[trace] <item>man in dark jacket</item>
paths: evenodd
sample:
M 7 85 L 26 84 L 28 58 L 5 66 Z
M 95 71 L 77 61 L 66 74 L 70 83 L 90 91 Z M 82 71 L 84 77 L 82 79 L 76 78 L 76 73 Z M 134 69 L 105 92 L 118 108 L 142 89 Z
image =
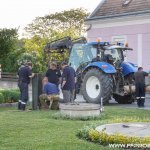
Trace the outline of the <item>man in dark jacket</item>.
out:
M 74 102 L 75 93 L 75 89 L 76 75 L 75 71 L 72 67 L 68 66 L 66 62 L 63 62 L 61 65 L 63 71 L 62 78 L 62 82 L 61 86 L 63 94 L 64 101 L 65 103 Z
M 136 94 L 137 103 L 138 107 L 144 107 L 145 97 L 145 77 L 148 76 L 148 73 L 144 72 L 142 67 L 139 67 L 137 72 L 134 74 L 135 80 Z
M 18 80 L 18 84 L 20 91 L 20 99 L 18 103 L 18 109 L 21 110 L 25 110 L 26 104 L 28 100 L 28 86 L 30 82 L 30 77 L 31 79 L 34 75 L 32 72 L 32 63 L 27 63 L 27 64 L 23 66 L 23 65 L 19 68 L 18 73 L 19 78 Z
M 48 78 L 48 82 L 52 83 L 58 86 L 60 82 L 61 74 L 59 70 L 57 68 L 57 64 L 54 62 L 53 61 L 50 65 L 50 69 L 48 69 L 46 73 L 46 77 Z

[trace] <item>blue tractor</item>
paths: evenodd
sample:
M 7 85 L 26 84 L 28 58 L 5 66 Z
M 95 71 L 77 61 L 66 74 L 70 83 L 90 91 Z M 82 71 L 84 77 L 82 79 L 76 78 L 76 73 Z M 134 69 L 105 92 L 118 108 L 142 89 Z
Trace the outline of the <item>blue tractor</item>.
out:
M 125 62 L 124 57 L 124 52 L 128 50 L 132 50 L 131 48 L 125 47 L 120 43 L 116 44 L 111 44 L 108 42 L 93 42 L 87 43 L 87 41 L 83 38 L 73 40 L 69 37 L 65 37 L 65 38 L 54 41 L 47 43 L 45 48 L 45 52 L 51 53 L 53 50 L 60 53 L 64 52 L 64 48 L 69 50 L 69 59 L 68 63 L 76 70 L 77 78 L 76 92 L 79 93 L 80 91 L 87 103 L 100 103 L 102 97 L 104 102 L 102 103 L 107 104 L 112 97 L 120 104 L 131 103 L 134 101 L 134 89 L 133 91 L 134 81 L 133 75 L 137 70 L 137 66 L 134 64 L 129 62 Z

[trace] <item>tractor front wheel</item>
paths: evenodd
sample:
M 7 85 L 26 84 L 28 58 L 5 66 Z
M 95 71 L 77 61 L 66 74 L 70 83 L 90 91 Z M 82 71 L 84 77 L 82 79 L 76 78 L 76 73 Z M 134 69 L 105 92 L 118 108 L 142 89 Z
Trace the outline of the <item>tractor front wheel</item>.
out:
M 92 68 L 87 71 L 84 77 L 82 87 L 82 92 L 83 96 L 86 101 L 86 102 L 91 103 L 100 103 L 102 97 L 103 99 L 103 103 L 106 104 L 108 103 L 111 98 L 112 90 L 113 86 L 113 82 L 112 81 L 111 76 L 108 76 L 110 75 L 104 73 L 100 70 L 96 68 Z

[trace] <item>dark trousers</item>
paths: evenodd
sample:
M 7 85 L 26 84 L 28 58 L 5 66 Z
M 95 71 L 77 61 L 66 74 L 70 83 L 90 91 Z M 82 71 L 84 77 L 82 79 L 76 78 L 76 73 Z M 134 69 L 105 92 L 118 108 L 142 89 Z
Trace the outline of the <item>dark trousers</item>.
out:
M 18 103 L 18 109 L 25 110 L 26 104 L 28 100 L 28 83 L 27 83 L 21 82 L 23 83 L 18 83 L 18 84 L 20 91 L 20 99 Z
M 71 90 L 62 90 L 64 103 L 71 103 L 69 102 L 73 103 L 74 102 L 75 94 L 75 89 Z
M 145 83 L 136 83 L 136 93 L 137 105 L 140 107 L 144 107 L 145 99 Z

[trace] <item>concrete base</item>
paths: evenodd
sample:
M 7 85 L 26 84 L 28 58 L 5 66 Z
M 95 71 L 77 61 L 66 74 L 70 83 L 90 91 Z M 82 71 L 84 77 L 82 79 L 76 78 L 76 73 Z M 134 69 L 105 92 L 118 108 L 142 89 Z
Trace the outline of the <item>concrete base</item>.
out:
M 60 107 L 59 105 L 61 115 L 66 116 L 68 116 L 72 118 L 76 118 L 89 117 L 98 117 L 100 114 L 100 105 L 96 104 L 90 104 L 84 103 L 74 104 L 68 103 L 70 104 L 60 104 Z
M 0 103 L 0 107 L 17 107 L 18 103 L 2 103 L 1 105 Z
M 102 125 L 97 127 L 96 130 L 100 132 L 103 131 L 104 131 L 108 134 L 110 135 L 118 133 L 123 135 L 135 137 L 146 137 L 150 135 L 150 123 L 118 123 L 114 124 L 110 124 Z

